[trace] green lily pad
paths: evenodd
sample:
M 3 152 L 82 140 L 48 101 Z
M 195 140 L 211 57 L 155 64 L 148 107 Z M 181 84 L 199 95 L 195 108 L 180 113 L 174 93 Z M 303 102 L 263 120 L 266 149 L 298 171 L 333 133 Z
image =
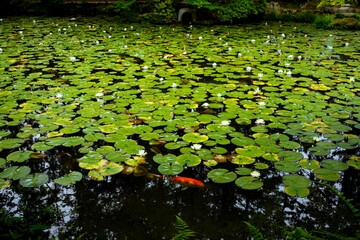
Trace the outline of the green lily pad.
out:
M 29 174 L 26 176 L 20 179 L 20 185 L 22 185 L 24 187 L 33 187 L 40 186 L 44 184 L 48 181 L 48 175 L 44 173 L 35 173 L 33 174 Z
M 0 179 L 0 189 L 2 189 L 7 188 L 10 184 L 12 182 L 2 179 Z
M 198 133 L 188 133 L 183 136 L 183 138 L 184 140 L 192 143 L 198 143 L 207 141 L 209 137 L 205 135 L 201 135 Z
M 299 161 L 300 166 L 306 169 L 314 170 L 315 169 L 320 168 L 320 165 L 318 161 L 314 160 L 302 159 L 304 160 Z
M 326 149 L 322 147 L 318 146 L 317 147 L 313 147 L 309 148 L 309 151 L 313 154 L 317 156 L 325 156 L 329 154 L 330 152 Z
M 110 161 L 113 162 L 121 162 L 125 161 L 131 157 L 131 155 L 129 154 L 125 154 L 125 152 L 121 151 L 114 151 L 109 153 L 107 153 L 105 158 Z
M 300 171 L 301 168 L 299 164 L 295 162 L 291 161 L 277 161 L 279 162 L 275 162 L 275 168 L 278 170 L 286 172 L 296 172 Z
M 283 178 L 283 182 L 286 186 L 296 188 L 305 188 L 310 187 L 311 183 L 312 182 L 308 179 L 302 176 L 290 174 L 291 175 L 285 175 Z
M 8 139 L 0 141 L 0 148 L 6 149 L 10 149 L 20 147 L 24 142 L 24 140 L 23 139 L 13 138 L 12 139 Z
M 337 172 L 333 170 L 320 168 L 318 169 L 316 169 L 313 171 L 316 177 L 323 180 L 334 181 L 338 181 L 336 180 L 340 179 L 340 174 Z
M 99 173 L 103 176 L 113 175 L 118 173 L 122 171 L 124 168 L 125 167 L 121 164 L 112 162 L 109 162 L 108 164 L 98 169 Z
M 358 170 L 360 170 L 360 157 L 354 156 L 353 156 L 349 158 L 351 159 L 346 162 L 348 166 L 351 166 Z
M 326 159 L 326 160 L 321 161 L 321 165 L 322 167 L 336 171 L 344 171 L 348 169 L 348 167 L 345 163 L 335 160 L 330 159 Z
M 13 167 L 8 168 L 1 172 L 0 174 L 0 178 L 3 178 L 15 180 L 19 179 L 25 176 L 30 173 L 31 169 L 29 167 L 25 166 L 20 166 L 22 167 L 17 166 L 13 166 Z
M 190 154 L 185 154 L 178 156 L 176 161 L 184 166 L 184 165 L 191 166 L 196 166 L 200 164 L 201 163 L 201 159 L 198 156 Z
M 85 142 L 84 138 L 80 137 L 69 137 L 64 139 L 62 145 L 67 147 L 71 147 L 75 146 L 80 145 Z
M 34 153 L 31 151 L 17 151 L 12 153 L 7 156 L 7 161 L 19 162 L 23 162 L 31 158 L 31 155 Z
M 236 168 L 236 171 L 235 172 L 239 175 L 250 175 L 251 171 L 251 169 L 245 168 Z
M 269 166 L 267 164 L 263 163 L 255 163 L 254 166 L 255 168 L 261 170 L 269 168 Z
M 279 157 L 284 159 L 286 161 L 298 161 L 302 159 L 303 157 L 303 155 L 302 154 L 298 152 L 288 151 L 283 151 L 279 153 L 278 154 Z
M 236 148 L 235 151 L 239 154 L 244 156 L 253 157 L 258 157 L 262 156 L 265 152 L 259 147 L 257 146 L 251 145 L 249 146 L 244 146 L 244 148 Z
M 308 196 L 310 193 L 310 192 L 308 188 L 299 188 L 289 187 L 285 187 L 284 190 L 284 192 L 290 196 L 294 196 L 293 197 L 297 196 L 301 198 L 304 197 Z
M 251 190 L 257 189 L 263 186 L 263 182 L 259 179 L 254 177 L 248 176 L 243 176 L 245 177 L 241 177 L 236 180 L 235 183 L 238 187 L 240 187 L 244 189 Z
M 54 182 L 63 185 L 68 185 L 73 184 L 82 179 L 82 174 L 79 172 L 75 171 L 68 174 L 67 174 L 60 178 L 56 179 L 54 179 Z
M 230 172 L 226 169 L 213 169 L 215 170 L 211 170 L 207 175 L 208 179 L 209 178 L 213 181 L 217 183 L 226 183 L 234 181 L 236 178 L 236 173 L 232 172 Z
M 166 162 L 168 163 L 164 163 L 160 165 L 159 164 L 158 170 L 161 174 L 170 175 L 176 175 L 181 173 L 184 169 L 183 170 L 183 165 L 180 164 L 175 162 L 176 163 L 170 163 Z

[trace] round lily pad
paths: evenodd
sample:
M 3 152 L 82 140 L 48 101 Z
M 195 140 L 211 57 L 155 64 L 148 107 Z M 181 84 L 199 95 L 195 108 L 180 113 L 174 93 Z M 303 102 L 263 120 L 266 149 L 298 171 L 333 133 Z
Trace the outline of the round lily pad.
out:
M 311 170 L 315 169 L 320 168 L 320 165 L 318 161 L 314 160 L 302 159 L 304 160 L 299 161 L 300 166 L 306 169 L 310 169 Z
M 23 162 L 31 158 L 31 156 L 33 152 L 31 151 L 17 151 L 12 153 L 7 156 L 7 161 L 19 162 Z
M 20 184 L 24 187 L 31 187 L 40 186 L 47 182 L 48 180 L 48 175 L 44 173 L 33 173 L 35 174 L 30 174 L 20 179 Z
M 153 159 L 155 162 L 160 164 L 167 163 L 174 163 L 176 161 L 177 157 L 175 155 L 171 154 L 164 155 L 160 154 L 158 154 L 154 156 Z
M 198 156 L 190 154 L 185 154 L 178 156 L 176 161 L 181 164 L 183 165 L 192 166 L 196 166 L 200 164 L 201 163 L 201 159 Z
M 0 178 L 3 178 L 15 180 L 19 179 L 25 176 L 31 172 L 30 168 L 26 166 L 20 166 L 22 167 L 17 166 L 13 166 L 13 167 L 8 168 L 1 172 L 0 174 Z
M 348 169 L 348 166 L 344 163 L 340 161 L 330 159 L 326 159 L 320 162 L 322 167 L 336 171 L 343 171 Z
M 209 137 L 205 135 L 201 135 L 198 133 L 188 133 L 183 136 L 183 138 L 184 140 L 192 143 L 196 143 L 205 142 Z
M 236 171 L 235 172 L 239 175 L 250 175 L 251 171 L 251 169 L 247 168 L 236 168 Z
M 245 156 L 254 157 L 258 157 L 262 156 L 262 154 L 266 153 L 259 147 L 257 146 L 252 145 L 248 146 L 244 146 L 244 148 L 239 148 L 235 149 L 238 154 Z
M 311 181 L 308 179 L 302 176 L 291 174 L 289 175 L 285 175 L 283 178 L 283 182 L 286 186 L 296 188 L 306 188 L 310 186 L 311 185 Z
M 245 176 L 243 177 L 239 177 L 235 182 L 235 184 L 239 187 L 244 188 L 242 189 L 252 190 L 257 189 L 263 186 L 263 182 L 259 179 L 254 177 L 249 176 Z
M 324 180 L 333 181 L 338 181 L 336 180 L 340 179 L 340 174 L 337 172 L 333 170 L 320 168 L 319 169 L 315 169 L 314 172 L 315 176 L 320 179 Z
M 12 139 L 8 139 L 0 141 L 0 148 L 7 149 L 16 148 L 21 146 L 24 141 L 23 139 L 15 138 L 10 138 Z
M 207 175 L 208 179 L 209 178 L 213 181 L 217 183 L 226 183 L 234 181 L 236 178 L 236 173 L 232 172 L 230 172 L 226 169 L 213 169 L 215 170 L 211 170 Z
M 303 155 L 302 154 L 298 152 L 288 151 L 283 151 L 279 153 L 278 154 L 279 157 L 284 159 L 286 161 L 298 161 L 302 159 L 303 157 Z
M 275 168 L 278 170 L 286 172 L 296 172 L 300 171 L 301 168 L 299 164 L 295 162 L 289 161 L 278 161 L 280 162 L 275 162 Z
M 183 170 L 183 165 L 182 165 L 178 163 L 164 163 L 160 165 L 159 164 L 158 170 L 161 174 L 170 175 L 175 175 L 180 174 Z
M 289 187 L 285 187 L 284 190 L 285 193 L 291 196 L 297 196 L 301 198 L 304 197 L 308 196 L 310 193 L 309 189 L 307 188 L 299 188 Z
M 56 179 L 54 179 L 54 182 L 63 185 L 68 185 L 73 184 L 82 179 L 82 174 L 80 172 L 74 171 L 73 173 L 67 174 L 60 178 Z

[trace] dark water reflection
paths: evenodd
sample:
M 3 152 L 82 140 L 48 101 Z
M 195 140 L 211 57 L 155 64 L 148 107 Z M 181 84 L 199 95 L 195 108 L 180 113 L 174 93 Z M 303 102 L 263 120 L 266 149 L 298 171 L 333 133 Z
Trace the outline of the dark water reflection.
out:
M 292 231 L 296 226 L 308 230 L 325 230 L 345 236 L 354 236 L 357 225 L 355 217 L 346 204 L 333 193 L 316 182 L 310 189 L 311 193 L 307 198 L 293 198 L 279 191 L 281 187 L 281 175 L 276 171 L 271 169 L 264 173 L 264 188 L 253 191 L 242 190 L 233 184 L 214 184 L 210 182 L 205 182 L 206 187 L 202 189 L 194 188 L 183 190 L 181 186 L 162 179 L 148 179 L 144 177 L 138 177 L 119 175 L 113 176 L 101 182 L 85 179 L 71 186 L 51 185 L 52 191 L 48 188 L 36 189 L 21 189 L 15 185 L 10 189 L 1 190 L 1 205 L 11 212 L 29 219 L 41 221 L 52 226 L 44 237 L 53 236 L 64 239 L 83 235 L 85 239 L 169 239 L 177 233 L 175 229 L 175 215 L 179 216 L 197 233 L 197 239 L 250 239 L 248 229 L 242 221 L 247 221 L 258 228 L 268 239 L 283 239 L 282 232 L 280 226 Z M 344 192 L 346 197 L 352 199 L 352 203 L 356 205 L 359 201 L 359 172 L 349 170 L 344 172 L 343 178 L 333 186 Z M 45 208 L 53 205 L 60 212 L 54 211 L 55 218 L 44 218 Z M 198 170 L 196 174 L 199 179 L 205 179 L 204 171 Z

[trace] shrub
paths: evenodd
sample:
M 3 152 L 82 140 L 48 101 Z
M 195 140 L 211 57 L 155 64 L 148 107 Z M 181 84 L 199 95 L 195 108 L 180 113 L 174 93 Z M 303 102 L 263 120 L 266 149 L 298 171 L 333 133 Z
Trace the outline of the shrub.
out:
M 332 21 L 332 25 L 334 28 L 343 29 L 349 29 L 353 30 L 360 29 L 360 23 L 356 18 L 348 17 L 350 18 L 337 19 L 333 19 Z
M 303 13 L 301 13 L 296 16 L 296 20 L 297 22 L 306 23 L 313 23 L 316 19 L 317 17 L 318 16 L 312 13 L 306 12 Z
M 252 16 L 261 14 L 265 13 L 266 7 L 266 1 L 264 0 L 222 0 L 218 1 L 212 0 L 189 0 L 187 3 L 199 9 L 205 9 L 209 10 L 213 17 L 221 22 L 229 22 L 231 23 L 238 20 L 245 19 Z
M 333 15 L 323 15 L 321 16 L 320 16 L 316 19 L 314 23 L 316 28 L 327 29 L 331 29 L 332 27 L 332 20 L 336 17 Z
M 153 8 L 152 12 L 148 16 L 150 21 L 154 23 L 168 23 L 175 22 L 176 20 L 176 14 L 175 10 L 173 6 L 173 0 L 153 0 Z

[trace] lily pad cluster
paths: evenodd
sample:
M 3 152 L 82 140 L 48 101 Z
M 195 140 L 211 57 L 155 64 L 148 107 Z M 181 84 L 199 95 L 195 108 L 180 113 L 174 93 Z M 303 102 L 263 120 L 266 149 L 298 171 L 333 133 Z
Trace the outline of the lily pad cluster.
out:
M 102 180 L 107 176 L 121 173 L 142 176 L 155 164 L 159 173 L 167 175 L 179 175 L 187 168 L 196 168 L 205 164 L 208 178 L 217 183 L 235 182 L 236 186 L 245 189 L 257 189 L 262 187 L 268 169 L 274 169 L 282 175 L 286 193 L 292 196 L 307 197 L 311 183 L 303 174 L 309 171 L 322 181 L 337 181 L 349 167 L 359 169 L 359 159 L 351 152 L 359 147 L 360 112 L 359 37 L 356 33 L 339 31 L 331 33 L 320 30 L 315 32 L 308 26 L 294 26 L 260 25 L 251 28 L 242 26 L 198 26 L 190 28 L 183 26 L 145 26 L 138 24 L 131 26 L 101 20 L 92 25 L 85 19 L 81 22 L 69 22 L 63 19 L 43 19 L 30 26 L 21 18 L 10 18 L 0 22 L 0 76 L 0 150 L 3 157 L 0 162 L 3 169 L 0 175 L 2 188 L 19 179 L 22 186 L 38 186 L 48 181 L 47 173 L 32 173 L 29 163 L 33 158 L 42 161 L 49 152 L 61 149 L 71 149 L 82 155 L 76 160 L 80 170 L 49 177 L 57 184 L 72 184 L 81 180 L 83 173 L 96 180 Z M 342 157 L 346 151 L 348 156 Z

